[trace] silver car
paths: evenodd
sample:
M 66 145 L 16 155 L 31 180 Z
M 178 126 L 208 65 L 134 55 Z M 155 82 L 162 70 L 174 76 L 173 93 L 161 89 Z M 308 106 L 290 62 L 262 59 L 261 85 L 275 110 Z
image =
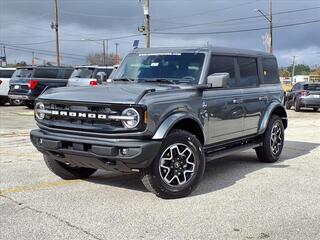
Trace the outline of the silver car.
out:
M 93 86 L 101 84 L 106 81 L 113 70 L 114 66 L 77 66 L 79 67 L 75 67 L 75 68 L 68 81 L 68 82 L 67 86 L 71 87 L 84 86 Z

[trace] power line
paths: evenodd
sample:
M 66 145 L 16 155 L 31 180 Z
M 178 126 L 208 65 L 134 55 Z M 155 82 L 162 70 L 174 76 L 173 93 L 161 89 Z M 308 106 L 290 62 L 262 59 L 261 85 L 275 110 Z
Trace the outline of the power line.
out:
M 237 33 L 246 32 L 257 31 L 262 30 L 269 29 L 269 27 L 262 27 L 260 28 L 245 29 L 237 30 L 226 31 L 208 32 L 174 32 L 176 33 L 168 32 L 153 32 L 153 34 L 170 35 L 211 35 L 220 34 Z M 302 25 L 320 22 L 320 18 L 316 20 L 308 21 L 304 22 L 296 23 L 281 25 L 273 26 L 273 28 L 282 28 L 286 27 Z
M 254 19 L 263 18 L 263 16 L 259 15 L 257 16 L 251 16 L 247 17 L 233 18 L 220 21 L 214 21 L 202 23 L 193 24 L 177 26 L 175 27 L 170 27 L 162 29 L 160 30 L 168 30 L 185 28 L 194 27 L 211 24 L 224 23 L 239 21 L 244 20 Z M 287 11 L 284 11 L 273 13 L 273 16 L 278 15 L 287 14 L 291 13 L 307 11 L 311 10 L 320 9 L 320 5 L 316 7 L 308 8 L 291 10 Z M 158 30 L 159 29 L 155 30 L 158 31 Z

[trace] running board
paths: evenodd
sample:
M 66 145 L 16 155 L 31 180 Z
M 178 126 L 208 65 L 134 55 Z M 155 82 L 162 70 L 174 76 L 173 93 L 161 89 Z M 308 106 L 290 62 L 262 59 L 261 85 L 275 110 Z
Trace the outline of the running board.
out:
M 210 161 L 227 156 L 237 152 L 239 152 L 251 149 L 262 146 L 262 143 L 245 143 L 247 144 L 242 144 L 238 146 L 233 147 L 208 153 L 206 156 L 206 160 L 209 161 Z

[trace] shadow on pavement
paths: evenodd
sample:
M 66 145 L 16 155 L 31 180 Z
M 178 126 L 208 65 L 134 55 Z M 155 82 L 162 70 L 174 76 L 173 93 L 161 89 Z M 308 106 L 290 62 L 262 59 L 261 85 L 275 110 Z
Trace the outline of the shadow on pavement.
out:
M 285 144 L 281 159 L 276 163 L 262 163 L 257 160 L 254 150 L 239 153 L 207 163 L 205 174 L 199 187 L 192 195 L 193 196 L 205 194 L 211 192 L 231 186 L 241 179 L 245 178 L 245 176 L 251 173 L 264 168 L 285 168 L 291 166 L 286 161 L 309 154 L 314 149 L 320 146 L 320 144 L 294 141 L 286 141 Z M 147 192 L 147 191 L 140 180 L 139 174 L 124 174 L 106 173 L 100 171 L 98 174 L 86 180 L 93 183 L 106 185 L 138 191 Z

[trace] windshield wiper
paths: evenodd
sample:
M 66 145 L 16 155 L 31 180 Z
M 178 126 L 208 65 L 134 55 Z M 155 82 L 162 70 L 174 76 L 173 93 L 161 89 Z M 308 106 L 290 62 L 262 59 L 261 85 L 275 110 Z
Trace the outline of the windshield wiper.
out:
M 148 79 L 144 81 L 146 82 L 150 82 L 163 83 L 176 84 L 175 81 L 174 81 L 170 79 L 162 78 L 158 78 L 160 79 Z
M 127 77 L 123 77 L 121 78 L 116 78 L 112 80 L 115 81 L 127 81 L 132 82 L 136 80 Z

